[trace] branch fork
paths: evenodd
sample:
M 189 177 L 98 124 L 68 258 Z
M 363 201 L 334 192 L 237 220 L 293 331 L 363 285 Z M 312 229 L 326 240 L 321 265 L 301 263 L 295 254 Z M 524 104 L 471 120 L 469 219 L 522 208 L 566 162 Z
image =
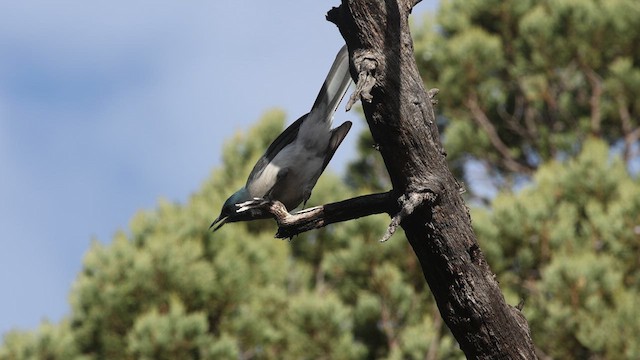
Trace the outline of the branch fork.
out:
M 398 202 L 400 209 L 392 218 L 386 232 L 380 240 L 380 242 L 386 242 L 395 232 L 397 228 L 406 217 L 410 215 L 420 206 L 428 202 L 433 203 L 436 197 L 432 192 L 412 192 L 411 193 L 403 194 L 398 200 Z

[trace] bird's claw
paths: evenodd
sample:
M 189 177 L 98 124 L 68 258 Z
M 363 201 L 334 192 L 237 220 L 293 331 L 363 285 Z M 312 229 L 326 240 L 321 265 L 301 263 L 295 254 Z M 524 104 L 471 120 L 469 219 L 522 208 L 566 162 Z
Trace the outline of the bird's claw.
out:
M 269 201 L 262 198 L 255 198 L 253 199 L 242 203 L 236 204 L 236 207 L 238 207 L 237 213 L 239 213 L 243 212 L 263 206 L 268 203 L 269 203 Z

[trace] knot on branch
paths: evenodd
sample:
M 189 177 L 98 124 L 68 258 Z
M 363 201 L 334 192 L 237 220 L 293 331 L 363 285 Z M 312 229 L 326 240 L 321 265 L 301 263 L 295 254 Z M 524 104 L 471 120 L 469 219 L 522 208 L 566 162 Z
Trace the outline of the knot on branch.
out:
M 420 206 L 427 202 L 433 203 L 436 199 L 436 195 L 431 192 L 428 191 L 424 192 L 410 192 L 399 197 L 398 202 L 400 209 L 393 217 L 384 235 L 380 240 L 380 242 L 386 242 L 395 232 L 397 228 L 406 217 L 410 215 Z
M 437 88 L 433 88 L 429 90 L 428 91 L 427 93 L 429 98 L 432 105 L 436 105 L 438 104 L 438 100 L 435 98 L 437 94 L 438 94 L 440 90 Z
M 358 73 L 358 77 L 356 83 L 356 89 L 352 94 L 346 106 L 346 110 L 349 111 L 354 104 L 360 99 L 362 101 L 371 102 L 373 98 L 371 91 L 376 83 L 376 70 L 379 66 L 378 57 L 369 51 L 363 51 L 359 54 L 354 55 L 354 67 Z

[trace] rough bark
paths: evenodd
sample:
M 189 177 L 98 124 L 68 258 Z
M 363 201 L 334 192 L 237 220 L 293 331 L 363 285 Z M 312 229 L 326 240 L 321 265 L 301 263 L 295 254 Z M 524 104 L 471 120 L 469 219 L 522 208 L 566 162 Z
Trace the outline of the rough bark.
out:
M 360 100 L 371 132 L 387 167 L 400 208 L 393 220 L 402 226 L 422 268 L 442 316 L 468 358 L 487 359 L 532 359 L 536 357 L 527 322 L 519 310 L 507 304 L 476 240 L 468 211 L 460 194 L 460 186 L 448 168 L 436 125 L 433 107 L 419 75 L 413 56 L 413 46 L 408 25 L 408 16 L 416 2 L 412 0 L 343 0 L 340 6 L 329 11 L 327 19 L 337 25 L 348 46 L 351 58 L 351 72 L 358 85 L 353 100 Z M 446 97 L 446 88 L 441 91 Z

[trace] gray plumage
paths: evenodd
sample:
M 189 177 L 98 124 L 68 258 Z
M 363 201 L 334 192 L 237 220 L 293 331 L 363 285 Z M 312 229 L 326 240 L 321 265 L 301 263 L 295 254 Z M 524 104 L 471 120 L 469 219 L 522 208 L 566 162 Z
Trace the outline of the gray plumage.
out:
M 350 129 L 352 123 L 347 121 L 335 129 L 331 129 L 334 114 L 351 81 L 347 49 L 345 45 L 338 53 L 334 62 L 310 111 L 298 119 L 281 133 L 271 144 L 255 165 L 248 178 L 246 185 L 228 198 L 224 204 L 220 215 L 211 225 L 216 230 L 228 222 L 245 221 L 269 217 L 269 215 L 258 209 L 252 209 L 238 213 L 236 205 L 257 198 L 280 201 L 290 211 L 308 200 L 319 177 L 326 167 Z

